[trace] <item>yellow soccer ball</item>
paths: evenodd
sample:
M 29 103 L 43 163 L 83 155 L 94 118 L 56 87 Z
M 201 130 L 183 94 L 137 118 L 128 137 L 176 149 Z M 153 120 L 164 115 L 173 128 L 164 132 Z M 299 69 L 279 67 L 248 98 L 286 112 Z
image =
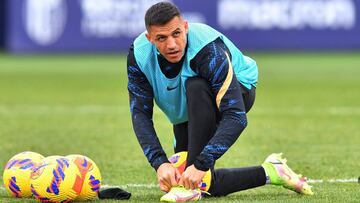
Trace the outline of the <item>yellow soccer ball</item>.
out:
M 101 174 L 99 169 L 93 160 L 90 159 L 90 158 L 83 155 L 73 154 L 75 155 L 69 155 L 65 157 L 72 161 L 73 161 L 78 168 L 80 172 L 81 176 L 80 176 L 82 184 L 80 185 L 83 187 L 76 189 L 81 191 L 77 198 L 76 197 L 75 201 L 83 201 L 92 200 L 96 198 L 97 198 L 99 190 L 100 190 L 101 182 Z
M 75 164 L 67 158 L 59 156 L 51 156 L 43 159 L 42 163 L 33 170 L 30 177 L 31 190 L 35 198 L 42 202 L 67 202 L 73 200 L 77 197 L 79 193 L 76 189 L 80 182 L 78 178 L 80 176 L 80 172 Z
M 25 151 L 14 156 L 8 161 L 4 169 L 3 177 L 3 181 L 6 189 L 11 196 L 19 198 L 24 197 L 31 197 L 32 195 L 30 188 L 30 176 L 31 172 L 41 161 L 44 157 L 42 155 L 35 152 Z
M 187 155 L 189 153 L 186 151 L 182 151 L 184 152 L 179 152 L 173 155 L 169 158 L 169 160 L 175 168 L 176 167 L 179 171 L 181 175 L 185 170 L 186 166 Z M 200 189 L 204 191 L 208 191 L 210 187 L 211 183 L 211 170 L 209 169 L 202 180 L 201 184 Z

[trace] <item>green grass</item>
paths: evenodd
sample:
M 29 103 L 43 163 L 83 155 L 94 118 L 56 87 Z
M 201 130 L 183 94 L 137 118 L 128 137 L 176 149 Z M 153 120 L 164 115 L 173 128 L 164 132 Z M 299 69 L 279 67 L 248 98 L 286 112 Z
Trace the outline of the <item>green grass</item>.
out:
M 162 194 L 157 188 L 136 187 L 132 184 L 156 184 L 156 174 L 147 162 L 133 133 L 128 106 L 126 67 L 125 56 L 112 55 L 40 56 L 12 56 L 1 54 L 0 62 L 0 174 L 8 160 L 17 153 L 28 150 L 37 152 L 47 156 L 52 155 L 83 154 L 92 158 L 100 168 L 103 178 L 103 184 L 120 186 L 132 193 L 131 202 L 156 202 Z M 250 55 L 258 62 L 260 75 L 256 102 L 248 117 L 249 123 L 248 127 L 236 143 L 217 163 L 217 167 L 241 167 L 261 164 L 265 157 L 272 152 L 284 152 L 291 167 L 312 179 L 347 179 L 360 177 L 360 157 L 360 53 L 254 53 Z M 326 183 L 314 183 L 315 195 L 310 197 L 301 196 L 278 187 L 268 186 L 236 193 L 224 198 L 211 198 L 204 201 L 215 202 L 355 202 L 360 198 L 360 185 L 356 183 Z M 172 127 L 157 108 L 154 115 L 157 132 L 167 153 L 172 154 Z M 19 200 L 9 198 L 1 184 L 0 193 L 0 202 L 37 202 L 29 199 Z

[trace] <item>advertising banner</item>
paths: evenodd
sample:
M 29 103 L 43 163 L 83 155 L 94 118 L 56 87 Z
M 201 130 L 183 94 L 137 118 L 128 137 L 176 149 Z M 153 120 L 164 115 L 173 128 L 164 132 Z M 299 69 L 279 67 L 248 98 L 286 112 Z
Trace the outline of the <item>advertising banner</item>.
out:
M 173 0 L 183 13 L 184 18 L 191 22 L 198 22 L 207 23 L 226 35 L 242 49 L 268 50 L 274 49 L 360 49 L 360 18 L 358 13 L 360 9 L 360 1 L 354 0 L 229 0 L 191 1 Z M 9 50 L 16 53 L 39 52 L 57 52 L 74 51 L 89 52 L 109 51 L 126 52 L 135 37 L 145 30 L 144 21 L 144 15 L 147 9 L 159 0 L 24 0 L 8 0 L 9 7 L 7 19 L 7 46 Z
M 3 49 L 5 44 L 5 25 L 6 13 L 6 9 L 5 0 L 4 2 L 0 2 L 0 49 Z

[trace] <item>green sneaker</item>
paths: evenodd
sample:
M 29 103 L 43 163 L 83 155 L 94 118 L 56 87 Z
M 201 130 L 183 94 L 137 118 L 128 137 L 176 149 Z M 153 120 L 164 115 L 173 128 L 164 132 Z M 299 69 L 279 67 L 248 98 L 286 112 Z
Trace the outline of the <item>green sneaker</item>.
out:
M 181 186 L 175 186 L 177 187 L 172 187 L 170 191 L 167 194 L 163 195 L 160 199 L 160 201 L 171 202 L 180 202 L 193 201 L 197 201 L 201 199 L 202 195 L 202 191 L 199 189 L 192 190 L 190 189 L 186 189 L 185 187 Z
M 270 180 L 270 184 L 282 186 L 285 188 L 289 189 L 296 192 L 300 194 L 308 195 L 312 195 L 314 194 L 311 189 L 312 187 L 306 182 L 307 178 L 302 176 L 301 174 L 297 174 L 293 171 L 290 168 L 286 163 L 287 161 L 286 159 L 282 158 L 282 153 L 276 154 L 275 153 L 268 156 L 262 165 L 267 175 L 269 176 Z

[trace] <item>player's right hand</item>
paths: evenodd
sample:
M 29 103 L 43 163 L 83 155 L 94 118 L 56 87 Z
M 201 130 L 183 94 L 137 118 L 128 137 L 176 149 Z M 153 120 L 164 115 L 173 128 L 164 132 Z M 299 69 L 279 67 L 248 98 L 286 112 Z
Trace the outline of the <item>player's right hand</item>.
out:
M 178 184 L 178 180 L 179 180 L 181 176 L 177 168 L 176 168 L 170 163 L 164 163 L 160 165 L 160 166 L 157 170 L 157 174 L 158 182 L 160 186 L 160 189 L 165 192 L 169 192 L 171 188 L 171 187 L 179 185 Z

